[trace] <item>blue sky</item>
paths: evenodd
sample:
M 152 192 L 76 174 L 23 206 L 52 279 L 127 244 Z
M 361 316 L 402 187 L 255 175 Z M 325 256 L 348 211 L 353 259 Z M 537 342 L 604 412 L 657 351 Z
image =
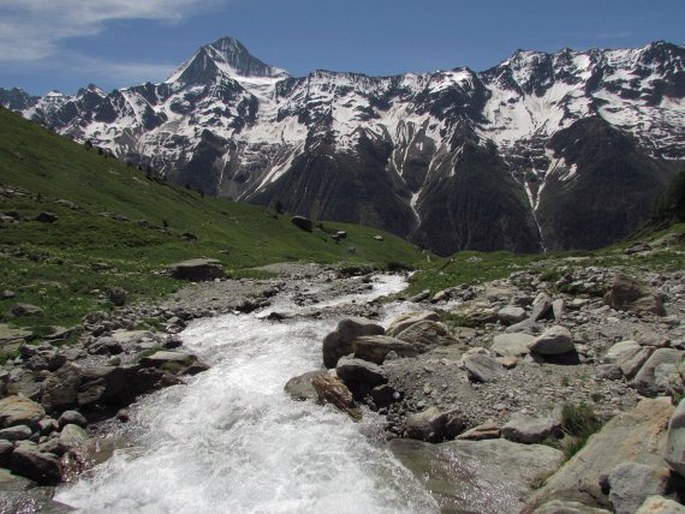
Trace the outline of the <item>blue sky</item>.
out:
M 69 94 L 92 82 L 106 90 L 149 81 L 160 82 L 204 44 L 228 35 L 236 37 L 257 57 L 298 77 L 320 68 L 339 71 L 353 71 L 375 75 L 388 75 L 411 71 L 431 71 L 466 66 L 478 71 L 494 66 L 520 48 L 553 52 L 567 46 L 574 49 L 637 47 L 659 39 L 682 45 L 685 41 L 685 0 L 245 0 L 0 0 L 0 88 L 18 86 L 33 94 L 43 94 L 54 88 Z

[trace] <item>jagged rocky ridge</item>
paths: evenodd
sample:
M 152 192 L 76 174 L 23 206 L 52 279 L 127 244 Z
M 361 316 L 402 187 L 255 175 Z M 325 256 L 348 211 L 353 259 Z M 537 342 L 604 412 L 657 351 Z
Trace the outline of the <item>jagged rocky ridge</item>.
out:
M 228 37 L 205 46 L 161 84 L 148 83 L 106 93 L 92 84 L 69 97 L 54 91 L 43 97 L 32 97 L 19 89 L 0 90 L 0 103 L 82 142 L 89 140 L 123 158 L 163 174 L 174 181 L 205 192 L 266 205 L 281 203 L 286 210 L 322 219 L 359 222 L 384 228 L 445 255 L 460 249 L 534 251 L 542 249 L 595 248 L 630 234 L 648 215 L 654 199 L 685 160 L 685 47 L 659 41 L 639 49 L 542 52 L 518 51 L 496 67 L 477 73 L 467 68 L 429 73 L 379 77 L 319 70 L 298 79 L 251 56 L 238 41 Z

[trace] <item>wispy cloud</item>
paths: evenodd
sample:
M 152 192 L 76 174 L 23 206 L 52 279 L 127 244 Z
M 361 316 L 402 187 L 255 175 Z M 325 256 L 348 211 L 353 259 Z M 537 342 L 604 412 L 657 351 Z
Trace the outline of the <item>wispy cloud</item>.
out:
M 68 38 L 96 35 L 104 29 L 105 22 L 117 20 L 134 19 L 167 22 L 178 22 L 186 16 L 225 2 L 225 0 L 36 0 L 3 0 L 0 4 L 0 61 L 15 61 L 38 60 L 48 58 L 58 50 L 60 41 Z

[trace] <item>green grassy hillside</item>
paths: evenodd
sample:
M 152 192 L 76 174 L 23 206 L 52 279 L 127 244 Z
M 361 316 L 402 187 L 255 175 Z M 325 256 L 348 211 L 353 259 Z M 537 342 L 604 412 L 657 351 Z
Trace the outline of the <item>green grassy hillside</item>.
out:
M 102 292 L 115 285 L 123 287 L 132 299 L 169 293 L 180 285 L 162 273 L 166 265 L 180 260 L 202 256 L 220 260 L 235 277 L 253 274 L 250 268 L 268 263 L 293 260 L 365 263 L 383 267 L 391 263 L 409 264 L 423 259 L 421 253 L 406 241 L 382 232 L 383 242 L 373 239 L 378 230 L 356 225 L 324 222 L 311 233 L 299 230 L 290 221 L 290 216 L 253 206 L 203 196 L 194 191 L 167 183 L 91 148 L 71 142 L 4 109 L 0 109 L 0 289 L 17 292 L 16 298 L 0 300 L 0 317 L 4 321 L 35 326 L 67 325 L 78 321 L 85 312 L 100 307 Z M 34 304 L 45 309 L 45 317 L 12 318 L 9 310 L 16 301 Z M 53 223 L 34 221 L 41 212 L 52 212 L 59 218 Z M 329 236 L 337 230 L 346 230 L 348 237 L 337 244 Z

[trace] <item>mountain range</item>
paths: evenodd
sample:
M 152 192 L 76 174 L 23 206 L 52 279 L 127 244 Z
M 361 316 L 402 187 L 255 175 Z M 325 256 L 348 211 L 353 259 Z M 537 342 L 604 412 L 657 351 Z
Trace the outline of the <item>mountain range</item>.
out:
M 163 83 L 151 83 L 105 92 L 92 84 L 70 96 L 54 91 L 40 98 L 18 89 L 0 89 L 0 103 L 69 137 L 110 151 L 120 158 L 201 192 L 279 208 L 314 218 L 360 223 L 386 229 L 444 256 L 462 249 L 528 251 L 597 248 L 629 235 L 649 216 L 654 201 L 677 171 L 685 169 L 685 47 L 659 41 L 641 48 L 576 51 L 567 48 L 552 54 L 519 50 L 499 65 L 478 73 L 467 68 L 383 77 L 319 70 L 299 78 L 255 58 L 238 40 L 228 37 L 202 47 Z

